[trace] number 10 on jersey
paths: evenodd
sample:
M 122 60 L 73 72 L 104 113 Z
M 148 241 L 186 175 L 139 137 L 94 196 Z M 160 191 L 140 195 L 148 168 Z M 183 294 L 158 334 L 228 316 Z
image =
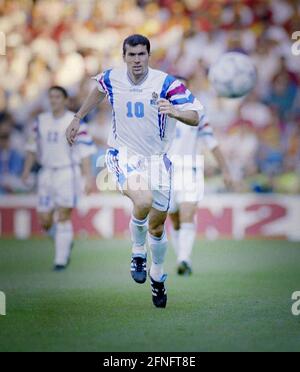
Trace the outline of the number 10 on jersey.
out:
M 140 118 L 144 117 L 144 104 L 141 102 L 137 102 L 133 103 L 130 101 L 128 102 L 127 103 L 127 117 L 132 118 L 135 116 L 135 117 Z

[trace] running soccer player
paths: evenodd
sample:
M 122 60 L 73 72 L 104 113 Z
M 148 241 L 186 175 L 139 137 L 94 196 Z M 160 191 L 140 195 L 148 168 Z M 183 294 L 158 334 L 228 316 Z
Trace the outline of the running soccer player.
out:
M 73 119 L 65 134 L 71 146 L 74 142 L 79 129 L 79 122 L 85 115 L 107 96 L 112 107 L 112 125 L 108 142 L 109 148 L 106 155 L 106 164 L 109 171 L 115 175 L 120 191 L 133 202 L 133 210 L 130 225 L 132 244 L 131 271 L 132 278 L 138 283 L 145 283 L 147 275 L 146 262 L 147 262 L 146 239 L 148 230 L 148 242 L 151 251 L 152 261 L 149 273 L 152 289 L 152 302 L 157 307 L 165 307 L 167 302 L 165 283 L 166 277 L 163 266 L 167 248 L 167 238 L 164 226 L 170 201 L 172 165 L 167 155 L 170 145 L 174 137 L 176 128 L 176 120 L 191 126 L 197 126 L 203 109 L 202 105 L 184 85 L 175 78 L 163 72 L 149 67 L 150 43 L 148 39 L 141 35 L 131 35 L 123 41 L 123 59 L 125 63 L 123 67 L 110 69 L 96 76 L 97 85 L 91 92 Z
M 68 95 L 66 90 L 59 86 L 52 86 L 48 93 L 51 108 L 51 112 L 41 113 L 37 118 L 32 129 L 31 135 L 27 144 L 27 153 L 22 178 L 25 183 L 36 160 L 41 166 L 38 176 L 38 204 L 37 209 L 40 222 L 43 229 L 55 240 L 55 250 L 54 271 L 60 271 L 65 269 L 70 261 L 71 250 L 73 243 L 73 229 L 71 221 L 71 214 L 83 189 L 82 176 L 85 182 L 85 190 L 88 194 L 92 188 L 92 182 L 90 162 L 90 157 L 96 150 L 90 137 L 87 132 L 86 124 L 81 124 L 78 133 L 78 138 L 74 147 L 70 148 L 65 136 L 65 132 L 75 113 L 67 110 L 67 103 Z
M 226 187 L 231 188 L 233 184 L 230 173 L 218 143 L 205 115 L 203 115 L 197 128 L 184 125 L 181 122 L 177 121 L 176 135 L 169 152 L 170 158 L 173 164 L 175 184 L 177 174 L 179 178 L 183 175 L 189 179 L 202 179 L 198 172 L 203 172 L 202 164 L 197 164 L 196 157 L 200 149 L 204 146 L 211 151 L 222 173 L 224 181 Z M 171 233 L 172 244 L 175 250 L 178 265 L 177 270 L 177 274 L 189 276 L 192 273 L 191 260 L 192 251 L 196 236 L 196 230 L 195 217 L 199 201 L 201 201 L 203 190 L 198 186 L 192 190 L 182 187 L 178 189 L 173 188 L 169 211 L 169 215 L 172 222 Z M 182 160 L 185 157 L 190 157 L 191 162 L 184 165 L 184 171 Z M 180 78 L 184 83 L 186 79 Z

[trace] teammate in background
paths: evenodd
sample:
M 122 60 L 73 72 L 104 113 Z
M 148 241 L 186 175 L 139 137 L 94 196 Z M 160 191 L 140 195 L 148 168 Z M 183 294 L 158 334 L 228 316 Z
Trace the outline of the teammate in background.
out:
M 146 261 L 147 263 L 146 238 L 148 231 L 148 241 L 152 256 L 152 261 L 149 273 L 152 287 L 152 302 L 157 307 L 165 307 L 167 302 L 165 283 L 166 277 L 163 266 L 167 249 L 167 238 L 165 230 L 165 222 L 169 206 L 171 183 L 171 163 L 167 156 L 168 151 L 175 134 L 177 120 L 191 126 L 197 126 L 204 107 L 200 103 L 184 85 L 175 78 L 163 72 L 149 67 L 150 43 L 148 39 L 141 35 L 131 35 L 123 41 L 123 58 L 126 66 L 107 70 L 95 77 L 97 84 L 73 119 L 66 133 L 69 144 L 73 144 L 79 129 L 79 122 L 84 116 L 107 96 L 112 106 L 112 125 L 108 143 L 110 147 L 106 155 L 106 163 L 109 171 L 115 175 L 119 188 L 133 203 L 133 211 L 130 223 L 130 227 L 132 243 L 131 272 L 132 278 L 138 283 L 145 283 L 147 275 Z
M 179 275 L 189 275 L 192 273 L 191 262 L 191 255 L 196 236 L 196 230 L 195 217 L 198 204 L 202 196 L 202 191 L 200 187 L 193 191 L 188 191 L 184 189 L 176 190 L 172 191 L 169 213 L 170 218 L 172 222 L 171 233 L 172 244 L 174 248 L 177 259 L 178 266 L 177 271 Z M 226 187 L 231 188 L 232 182 L 230 174 L 221 150 L 205 115 L 203 115 L 198 127 L 188 127 L 177 121 L 176 136 L 173 142 L 169 153 L 174 167 L 174 178 L 177 174 L 182 175 L 182 163 L 179 161 L 185 156 L 190 156 L 193 160 L 190 165 L 190 168 L 184 170 L 186 177 L 197 177 L 197 172 L 203 172 L 203 169 L 197 169 L 195 159 L 200 148 L 204 146 L 210 150 L 214 156 L 220 169 L 221 169 Z M 186 83 L 185 79 L 177 77 L 182 81 Z
M 76 205 L 77 199 L 83 190 L 82 175 L 84 179 L 86 194 L 92 191 L 92 183 L 90 157 L 95 151 L 95 147 L 87 131 L 85 124 L 81 124 L 78 133 L 78 139 L 74 147 L 70 148 L 65 136 L 65 132 L 75 113 L 67 110 L 68 95 L 66 90 L 59 86 L 53 86 L 48 90 L 51 112 L 42 113 L 36 119 L 26 148 L 27 152 L 22 178 L 25 184 L 36 160 L 41 166 L 38 176 L 38 204 L 37 209 L 40 222 L 43 228 L 55 240 L 55 251 L 54 270 L 59 271 L 65 269 L 70 261 L 71 250 L 73 243 L 73 227 L 71 221 L 72 210 Z

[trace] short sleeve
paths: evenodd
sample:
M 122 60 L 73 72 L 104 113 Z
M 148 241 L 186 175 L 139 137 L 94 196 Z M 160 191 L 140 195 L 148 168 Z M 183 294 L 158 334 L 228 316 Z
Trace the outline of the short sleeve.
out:
M 201 103 L 191 92 L 184 84 L 177 79 L 173 78 L 173 80 L 169 86 L 166 92 L 166 96 L 165 98 L 169 100 L 174 106 L 181 111 L 193 110 L 198 112 L 200 119 L 204 112 L 204 107 Z
M 103 72 L 97 75 L 92 77 L 91 79 L 96 81 L 98 90 L 102 93 L 106 94 L 107 96 L 107 89 L 105 85 L 104 78 L 104 76 L 105 72 Z

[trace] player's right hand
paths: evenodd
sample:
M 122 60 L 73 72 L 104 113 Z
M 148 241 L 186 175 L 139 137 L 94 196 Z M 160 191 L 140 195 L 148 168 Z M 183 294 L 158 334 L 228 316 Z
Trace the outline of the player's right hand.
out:
M 72 121 L 68 127 L 66 131 L 66 138 L 70 146 L 72 146 L 74 143 L 76 139 L 76 137 L 80 127 L 80 119 L 76 117 L 74 117 Z

